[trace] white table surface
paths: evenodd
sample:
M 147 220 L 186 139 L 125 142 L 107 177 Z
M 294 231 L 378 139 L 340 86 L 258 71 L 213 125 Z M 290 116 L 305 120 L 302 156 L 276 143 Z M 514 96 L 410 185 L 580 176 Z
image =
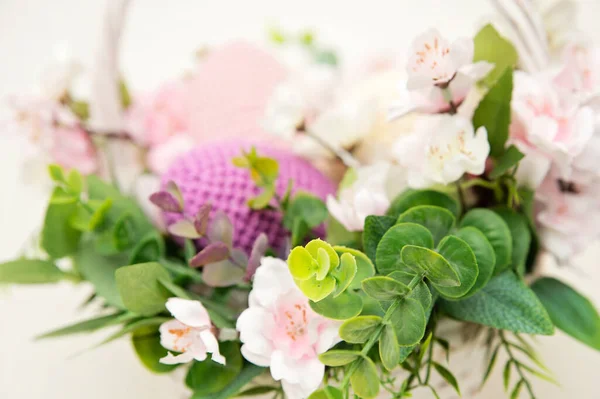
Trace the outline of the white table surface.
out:
M 324 41 L 338 46 L 348 63 L 387 48 L 405 52 L 413 37 L 432 25 L 451 36 L 471 34 L 484 15 L 493 11 L 486 0 L 384 0 L 354 1 L 332 0 L 276 1 L 134 0 L 125 31 L 122 55 L 125 75 L 133 89 L 151 87 L 178 73 L 191 59 L 193 51 L 202 44 L 215 44 L 238 37 L 264 43 L 266 26 L 276 24 L 293 30 L 312 26 Z M 157 376 L 149 374 L 137 361 L 128 341 L 124 339 L 75 357 L 72 356 L 102 339 L 102 334 L 41 342 L 31 341 L 35 334 L 91 315 L 78 312 L 77 306 L 89 295 L 90 288 L 62 283 L 54 286 L 9 288 L 0 290 L 0 399 L 107 399 L 135 398 L 162 399 L 180 398 L 181 376 Z M 0 0 L 0 96 L 19 91 L 31 85 L 57 42 L 68 41 L 75 55 L 87 64 L 91 62 L 98 35 L 104 0 Z M 0 136 L 0 261 L 14 257 L 41 219 L 45 197 L 43 190 L 25 186 L 19 173 L 21 155 L 17 141 Z M 554 337 L 540 339 L 542 355 L 562 384 L 562 389 L 543 383 L 535 384 L 540 399 L 600 399 L 599 383 L 600 356 L 559 333 Z M 584 275 L 567 275 L 600 306 L 600 268 L 598 264 L 600 248 L 597 244 L 580 261 Z M 582 1 L 581 26 L 600 40 L 597 19 L 600 14 L 600 1 Z M 504 399 L 499 376 L 496 375 L 480 398 Z

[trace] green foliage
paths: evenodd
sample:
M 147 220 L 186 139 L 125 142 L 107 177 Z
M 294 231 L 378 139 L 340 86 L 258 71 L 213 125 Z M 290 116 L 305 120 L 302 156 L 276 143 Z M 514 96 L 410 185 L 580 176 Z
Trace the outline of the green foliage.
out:
M 524 154 L 516 147 L 514 145 L 510 145 L 502 155 L 498 159 L 493 169 L 488 176 L 492 179 L 498 178 L 503 175 L 510 170 L 517 166 L 521 159 L 524 158 Z
M 53 258 L 60 258 L 71 255 L 76 251 L 78 246 L 81 235 L 80 231 L 71 226 L 69 222 L 70 218 L 77 211 L 77 198 L 68 193 L 62 187 L 56 187 L 51 195 L 50 202 L 46 210 L 45 218 L 41 236 L 41 247 Z
M 152 262 L 157 261 L 165 256 L 165 245 L 163 237 L 156 231 L 151 231 L 143 237 L 132 249 L 129 259 L 129 264 L 134 264 Z
M 460 282 L 460 286 L 446 286 L 440 285 L 427 276 L 440 294 L 447 298 L 460 298 L 466 295 L 474 285 L 478 277 L 478 265 L 474 253 L 468 244 L 461 239 L 455 236 L 448 236 L 440 242 L 438 249 L 439 254 L 445 258 L 455 272 Z
M 500 216 L 488 209 L 478 208 L 470 211 L 465 215 L 461 222 L 460 227 L 464 227 L 471 226 L 476 228 L 482 232 L 494 249 L 496 260 L 494 273 L 499 274 L 508 268 L 512 260 L 512 239 L 509 227 Z
M 170 279 L 169 273 L 159 263 L 151 262 L 122 267 L 115 272 L 117 286 L 122 298 L 123 303 L 127 309 L 135 313 L 146 316 L 151 316 L 156 314 L 165 310 L 165 304 L 169 295 L 159 282 L 160 279 Z
M 302 220 L 311 229 L 316 228 L 326 220 L 328 213 L 326 206 L 322 200 L 308 193 L 298 191 L 290 201 L 285 213 L 283 221 L 284 226 L 290 230 L 292 229 L 294 222 L 298 219 Z
M 479 273 L 473 286 L 463 298 L 473 295 L 487 284 L 491 278 L 494 272 L 495 262 L 496 262 L 494 249 L 485 236 L 477 229 L 473 227 L 465 227 L 456 232 L 456 236 L 460 238 L 468 244 L 475 256 Z
M 351 255 L 354 257 L 356 264 L 356 272 L 353 279 L 348 288 L 355 290 L 361 288 L 361 284 L 363 280 L 374 275 L 375 273 L 375 268 L 372 262 L 366 254 L 360 251 L 354 249 L 341 246 L 333 246 L 333 249 L 341 256 L 346 253 Z
M 339 333 L 341 338 L 346 342 L 360 344 L 365 343 L 380 327 L 382 323 L 382 318 L 377 316 L 359 316 L 346 321 L 340 326 Z
M 490 23 L 482 28 L 474 38 L 474 62 L 481 61 L 487 61 L 494 64 L 494 68 L 483 81 L 489 87 L 493 86 L 498 79 L 504 74 L 507 69 L 515 67 L 518 60 L 518 55 L 513 45 L 499 34 Z
M 461 395 L 457 380 L 455 376 L 446 368 L 440 364 L 436 362 L 432 362 L 433 366 L 435 369 L 446 382 L 453 387 L 460 397 L 460 395 Z
M 309 399 L 342 399 L 343 395 L 341 391 L 334 387 L 328 386 L 320 390 L 318 390 L 312 393 L 308 398 Z
M 501 207 L 494 210 L 505 222 L 509 228 L 512 239 L 512 252 L 510 268 L 516 270 L 521 277 L 525 273 L 526 263 L 532 239 L 532 235 L 526 217 L 522 214 L 515 211 L 507 207 Z
M 271 158 L 259 156 L 254 146 L 249 152 L 243 152 L 242 156 L 233 159 L 234 166 L 249 170 L 251 178 L 257 186 L 261 188 L 262 192 L 257 196 L 248 200 L 249 207 L 257 210 L 266 208 L 269 204 L 276 193 L 276 188 L 275 184 L 279 173 L 279 166 L 277 161 Z
M 491 279 L 489 283 L 474 295 L 466 299 L 458 301 L 444 301 L 442 307 L 444 311 L 452 317 L 457 319 L 480 324 L 496 328 L 520 333 L 550 335 L 554 333 L 554 326 L 546 310 L 531 289 L 525 285 L 521 278 L 512 271 L 508 271 Z
M 588 346 L 600 351 L 600 316 L 590 300 L 580 294 L 569 286 L 553 278 L 546 277 L 536 280 L 531 287 L 546 309 L 555 326 L 574 338 Z
M 112 314 L 97 317 L 86 320 L 42 334 L 36 337 L 36 339 L 42 339 L 59 337 L 76 334 L 92 332 L 110 326 L 124 322 L 135 317 L 131 314 L 121 312 L 117 312 Z
M 333 349 L 319 355 L 319 359 L 324 365 L 332 367 L 336 367 L 345 365 L 354 361 L 361 356 L 361 353 L 356 351 L 344 350 Z
M 0 264 L 0 284 L 41 284 L 54 283 L 64 279 L 68 276 L 62 271 L 51 261 L 31 259 L 19 259 Z
M 402 346 L 409 346 L 417 344 L 423 338 L 427 321 L 423 308 L 419 302 L 413 299 L 404 299 L 399 301 L 396 308 L 391 307 L 389 311 L 390 313 L 390 322 L 394 329 L 398 344 Z
M 388 274 L 394 271 L 404 269 L 400 255 L 404 246 L 409 245 L 428 248 L 433 248 L 433 238 L 430 232 L 425 227 L 411 223 L 402 223 L 390 228 L 382 237 L 376 251 L 376 267 L 380 274 Z
M 399 364 L 401 355 L 400 348 L 396 335 L 394 327 L 391 325 L 386 325 L 383 329 L 379 342 L 379 353 L 383 366 L 390 371 L 396 368 Z
M 159 360 L 167 355 L 167 351 L 160 343 L 160 334 L 156 325 L 151 325 L 139 328 L 132 332 L 131 340 L 136 354 L 144 366 L 151 371 L 157 373 L 166 373 L 171 371 L 179 365 L 169 365 L 161 363 Z
M 513 86 L 513 72 L 511 68 L 507 68 L 502 74 L 499 79 L 480 102 L 473 116 L 473 124 L 476 129 L 482 126 L 486 128 L 490 145 L 490 154 L 497 158 L 502 156 L 505 151 L 505 145 L 509 135 L 509 127 L 511 119 L 511 110 L 510 105 Z M 503 160 L 503 167 L 510 164 L 511 158 L 507 158 Z M 511 157 L 515 157 L 516 155 L 513 150 Z
M 388 215 L 397 218 L 403 213 L 415 206 L 426 205 L 436 206 L 447 209 L 456 217 L 458 217 L 460 213 L 460 204 L 452 198 L 446 194 L 433 190 L 407 190 L 393 200 L 388 211 Z
M 350 383 L 355 394 L 364 399 L 371 399 L 376 397 L 379 392 L 380 385 L 376 367 L 371 359 L 366 357 L 358 360 L 355 372 L 350 376 Z
M 434 241 L 434 245 L 437 245 L 450 231 L 454 227 L 455 219 L 454 215 L 448 210 L 442 207 L 427 205 L 422 205 L 410 208 L 399 216 L 397 223 L 413 223 L 421 225 L 427 228 L 432 234 Z
M 391 277 L 381 276 L 377 276 L 366 279 L 362 283 L 362 287 L 365 293 L 374 299 L 381 301 L 388 301 L 393 300 L 400 296 L 404 296 L 410 292 L 409 287 Z
M 360 296 L 354 293 L 346 291 L 336 297 L 330 295 L 319 302 L 309 301 L 311 308 L 317 313 L 328 318 L 338 320 L 347 320 L 360 314 L 363 308 L 363 302 Z
M 223 389 L 217 392 L 211 394 L 195 393 L 190 399 L 227 399 L 233 397 L 245 386 L 263 373 L 267 369 L 250 363 L 245 363 L 241 371 L 234 380 Z
M 442 255 L 432 250 L 417 246 L 407 245 L 402 249 L 401 256 L 403 264 L 415 273 L 420 273 L 426 276 L 438 290 L 442 287 L 457 287 L 461 285 L 460 279 L 456 271 Z
M 228 386 L 238 375 L 241 371 L 243 364 L 239 343 L 232 341 L 226 341 L 219 344 L 221 353 L 226 359 L 226 365 L 222 365 L 211 360 L 210 357 L 201 362 L 195 361 L 192 365 L 187 374 L 185 381 L 186 385 L 197 394 L 211 394 L 222 390 Z
M 383 236 L 390 228 L 396 224 L 396 218 L 389 216 L 379 216 L 369 215 L 365 220 L 363 235 L 363 247 L 366 254 L 374 263 L 376 260 L 376 251 L 380 241 Z

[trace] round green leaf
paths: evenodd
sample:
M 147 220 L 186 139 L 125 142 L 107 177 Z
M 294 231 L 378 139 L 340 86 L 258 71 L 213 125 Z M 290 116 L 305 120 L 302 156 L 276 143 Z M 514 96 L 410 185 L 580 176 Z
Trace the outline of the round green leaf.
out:
M 316 239 L 311 241 L 307 244 L 305 248 L 311 255 L 314 259 L 318 259 L 318 250 L 321 249 L 325 250 L 329 256 L 330 260 L 330 267 L 333 268 L 337 267 L 339 264 L 339 257 L 336 252 L 330 244 L 326 242 L 319 239 Z
M 376 276 L 364 280 L 362 283 L 362 287 L 366 294 L 375 299 L 381 301 L 388 301 L 407 294 L 409 290 L 408 286 L 392 278 L 383 276 Z
M 434 241 L 434 245 L 437 245 L 450 231 L 454 226 L 455 222 L 455 218 L 451 211 L 441 207 L 428 205 L 423 205 L 410 208 L 399 216 L 398 223 L 415 223 L 426 227 L 432 234 Z
M 379 393 L 380 384 L 376 366 L 370 358 L 362 358 L 358 366 L 350 378 L 352 388 L 355 394 L 364 399 L 374 399 Z
M 382 322 L 382 318 L 377 316 L 358 316 L 346 321 L 340 326 L 339 333 L 340 337 L 346 342 L 360 344 L 365 343 L 376 331 L 380 327 Z
M 495 262 L 495 254 L 492 246 L 482 233 L 477 229 L 473 227 L 466 227 L 459 230 L 456 234 L 456 236 L 462 239 L 469 245 L 475 256 L 479 272 L 476 282 L 467 294 L 463 298 L 472 295 L 485 286 L 489 281 L 493 275 Z
M 326 277 L 330 270 L 331 262 L 328 254 L 326 250 L 322 248 L 318 248 L 316 261 L 317 259 L 318 269 L 316 275 L 317 280 L 322 280 Z
M 315 302 L 319 302 L 325 298 L 334 291 L 336 284 L 336 280 L 331 276 L 327 276 L 322 280 L 317 280 L 316 275 L 306 280 L 301 280 L 295 279 L 296 284 L 305 295 L 310 299 Z
M 362 310 L 363 304 L 361 297 L 348 291 L 345 291 L 335 298 L 331 295 L 318 302 L 310 301 L 309 303 L 312 309 L 317 313 L 328 318 L 338 320 L 346 320 L 359 315 Z
M 303 247 L 298 246 L 291 251 L 287 261 L 290 271 L 290 272 L 295 279 L 306 280 L 313 276 L 318 270 L 319 266 L 308 250 Z
M 342 366 L 352 362 L 361 356 L 361 353 L 357 351 L 341 350 L 337 349 L 333 349 L 319 355 L 319 360 L 327 366 L 334 367 Z
M 154 262 L 150 262 L 118 268 L 115 273 L 116 283 L 124 305 L 129 310 L 144 316 L 151 316 L 165 310 L 165 304 L 169 294 L 158 281 L 162 279 L 170 280 L 170 276 L 167 270 L 161 264 Z
M 400 347 L 397 340 L 394 328 L 390 325 L 386 325 L 383 330 L 382 334 L 379 341 L 379 352 L 381 360 L 383 365 L 387 370 L 391 371 L 397 367 L 399 363 L 400 359 Z
M 447 209 L 456 217 L 458 217 L 460 212 L 460 207 L 457 201 L 446 194 L 433 190 L 419 190 L 417 191 L 409 190 L 404 192 L 393 201 L 388 211 L 388 215 L 396 217 L 413 207 L 423 205 L 429 205 L 438 206 Z
M 320 390 L 318 390 L 312 393 L 308 398 L 309 399 L 342 399 L 343 397 L 342 392 L 338 389 L 334 387 L 328 386 Z
M 157 326 L 145 326 L 133 331 L 131 338 L 135 352 L 144 366 L 153 372 L 158 373 L 165 373 L 171 371 L 179 365 L 167 365 L 159 362 L 159 360 L 167 355 L 167 351 L 160 343 L 160 334 Z
M 507 269 L 511 263 L 512 251 L 512 239 L 509 227 L 499 215 L 488 209 L 477 208 L 469 211 L 461 221 L 460 227 L 464 227 L 471 226 L 476 228 L 481 231 L 488 240 L 494 249 L 496 258 L 495 271 L 496 275 Z
M 452 287 L 460 286 L 461 282 L 459 277 L 456 271 L 444 257 L 435 251 L 420 246 L 406 245 L 402 250 L 401 255 L 403 264 L 415 273 L 421 273 L 430 281 L 437 286 Z
M 528 255 L 532 239 L 532 236 L 526 216 L 507 207 L 501 207 L 494 210 L 506 223 L 510 231 L 512 239 L 512 245 L 511 268 L 517 271 L 520 275 L 524 275 Z
M 338 267 L 331 271 L 331 276 L 336 279 L 336 288 L 334 293 L 334 297 L 339 295 L 346 290 L 355 277 L 357 269 L 357 263 L 354 256 L 349 253 L 343 253 L 340 259 L 340 264 Z
M 417 300 L 411 299 L 404 299 L 393 311 L 390 317 L 390 323 L 393 327 L 396 334 L 397 341 L 400 346 L 409 346 L 417 344 L 423 337 L 425 332 L 427 320 L 422 306 Z
M 433 248 L 433 238 L 430 232 L 424 227 L 420 225 L 412 223 L 401 223 L 389 229 L 384 235 L 379 243 L 376 253 L 376 266 L 378 271 L 382 274 L 388 274 L 394 271 L 404 269 L 402 263 L 401 252 L 405 245 L 411 245 L 429 248 Z
M 364 279 L 372 276 L 375 274 L 375 270 L 374 266 L 372 262 L 367 255 L 362 252 L 355 249 L 349 248 L 342 246 L 333 246 L 334 250 L 341 256 L 345 253 L 349 253 L 350 255 L 354 256 L 356 263 L 356 273 L 349 287 L 351 289 L 361 289 L 361 283 Z
M 438 292 L 443 296 L 447 298 L 460 298 L 466 295 L 474 285 L 477 279 L 479 273 L 476 259 L 474 253 L 466 242 L 455 236 L 448 236 L 441 241 L 438 249 L 439 253 L 443 256 L 456 272 L 462 285 L 455 287 L 439 286 L 433 282 L 432 283 Z
M 221 353 L 226 359 L 226 365 L 222 365 L 213 361 L 209 358 L 201 362 L 195 361 L 189 370 L 185 380 L 187 386 L 194 391 L 194 394 L 209 394 L 221 391 L 226 387 L 235 379 L 242 369 L 243 362 L 240 350 L 239 343 L 232 341 L 226 341 L 219 344 Z

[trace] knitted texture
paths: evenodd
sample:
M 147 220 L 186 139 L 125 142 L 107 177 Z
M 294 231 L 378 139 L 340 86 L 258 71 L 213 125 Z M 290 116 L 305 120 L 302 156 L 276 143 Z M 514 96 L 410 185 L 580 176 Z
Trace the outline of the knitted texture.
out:
M 323 199 L 329 194 L 335 194 L 336 186 L 309 163 L 287 151 L 262 144 L 226 141 L 204 145 L 177 159 L 162 177 L 163 188 L 171 179 L 179 186 L 185 201 L 185 213 L 194 216 L 202 204 L 212 203 L 211 220 L 217 211 L 222 211 L 230 217 L 234 227 L 234 246 L 242 249 L 249 253 L 256 238 L 262 232 L 266 233 L 271 247 L 279 251 L 284 248 L 288 234 L 282 224 L 282 217 L 279 212 L 266 210 L 254 211 L 247 204 L 248 199 L 257 195 L 260 191 L 249 177 L 249 171 L 235 167 L 232 163 L 233 158 L 240 155 L 243 149 L 248 151 L 254 144 L 259 155 L 276 159 L 279 164 L 279 173 L 276 190 L 280 197 L 284 195 L 289 179 L 293 180 L 293 190 L 308 192 Z M 176 222 L 182 216 L 170 213 L 164 214 L 167 225 Z

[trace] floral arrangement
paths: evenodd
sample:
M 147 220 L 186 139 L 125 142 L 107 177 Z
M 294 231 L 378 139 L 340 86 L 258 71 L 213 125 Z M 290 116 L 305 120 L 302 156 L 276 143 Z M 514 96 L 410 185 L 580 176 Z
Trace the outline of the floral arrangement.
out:
M 45 284 L 66 280 L 94 287 L 87 305 L 102 303 L 99 316 L 43 334 L 41 338 L 60 337 L 121 326 L 100 345 L 128 335 L 141 362 L 154 373 L 186 368 L 185 382 L 195 399 L 258 395 L 310 399 L 374 398 L 386 392 L 393 398 L 409 397 L 419 387 L 440 398 L 434 377 L 460 394 L 460 382 L 449 365 L 456 343 L 440 334 L 440 327 L 451 318 L 483 339 L 490 356 L 481 369 L 485 382 L 502 351 L 507 355 L 503 382 L 512 399 L 524 392 L 535 399 L 531 378 L 554 379 L 537 356 L 529 336 L 554 334 L 556 327 L 593 349 L 600 350 L 600 317 L 588 299 L 563 282 L 543 275 L 537 261 L 548 252 L 563 266 L 600 234 L 597 155 L 600 76 L 599 50 L 579 41 L 562 46 L 562 56 L 554 57 L 544 31 L 527 19 L 528 36 L 518 35 L 511 42 L 488 24 L 473 37 L 449 41 L 433 28 L 416 38 L 406 60 L 406 81 L 399 81 L 396 66 L 376 61 L 354 81 L 343 76 L 336 55 L 307 32 L 298 37 L 274 30 L 271 37 L 281 50 L 301 54 L 301 65 L 292 68 L 251 45 L 237 43 L 208 51 L 192 74 L 148 94 L 132 97 L 121 80 L 117 106 L 123 113 L 122 129 L 107 132 L 93 126 L 94 107 L 71 92 L 73 67 L 51 81 L 52 89 L 13 103 L 15 128 L 32 139 L 48 167 L 53 186 L 36 250 L 0 266 L 0 283 Z M 138 172 L 134 185 L 121 177 L 132 169 Z M 524 46 L 527 59 L 518 58 Z

